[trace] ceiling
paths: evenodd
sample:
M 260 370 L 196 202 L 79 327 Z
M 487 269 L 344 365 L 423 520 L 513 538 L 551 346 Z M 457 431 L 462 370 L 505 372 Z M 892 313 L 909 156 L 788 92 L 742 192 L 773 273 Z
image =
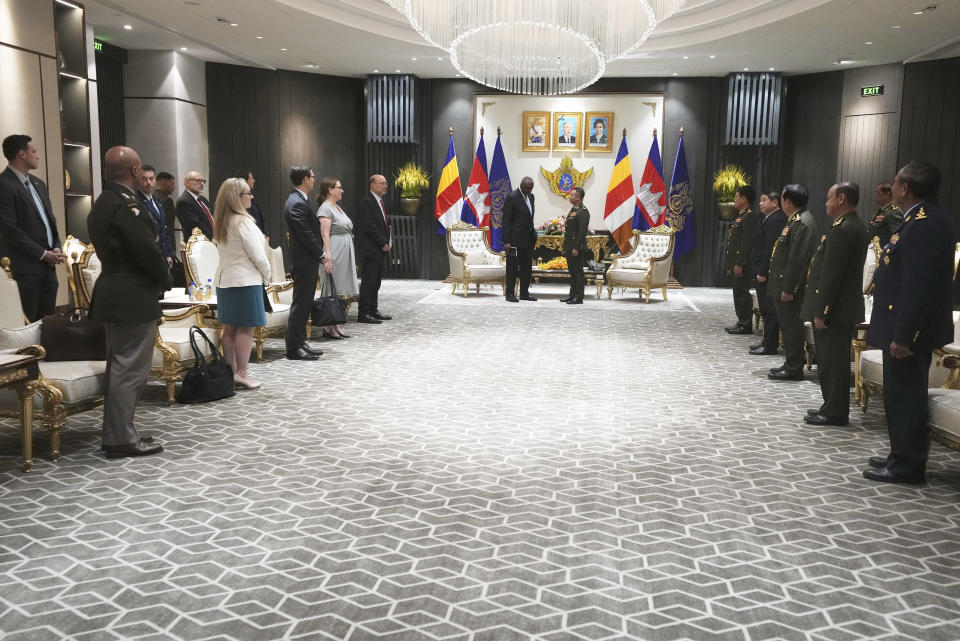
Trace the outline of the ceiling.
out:
M 732 71 L 773 69 L 788 74 L 835 70 L 839 60 L 848 60 L 851 67 L 960 55 L 960 2 L 952 0 L 688 0 L 684 8 L 660 24 L 638 53 L 608 63 L 605 76 L 722 76 Z M 207 61 L 359 77 L 372 73 L 411 73 L 423 77 L 453 77 L 457 74 L 445 52 L 425 44 L 400 13 L 378 0 L 86 0 L 87 19 L 99 39 L 129 49 L 171 49 Z

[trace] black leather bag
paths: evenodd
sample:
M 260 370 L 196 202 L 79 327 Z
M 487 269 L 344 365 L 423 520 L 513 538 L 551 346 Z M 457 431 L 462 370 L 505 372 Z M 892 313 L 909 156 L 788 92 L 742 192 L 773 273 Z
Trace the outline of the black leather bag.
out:
M 105 324 L 92 319 L 78 310 L 68 314 L 49 315 L 43 318 L 40 341 L 46 352 L 45 361 L 105 361 L 107 352 Z
M 195 356 L 195 365 L 185 373 L 176 400 L 181 403 L 188 404 L 208 402 L 234 396 L 234 373 L 231 367 L 225 362 L 214 344 L 199 327 L 193 326 L 190 330 L 191 347 Z M 208 363 L 197 344 L 196 335 L 200 336 L 209 346 L 213 359 Z
M 335 288 L 333 284 L 332 277 L 329 277 L 330 283 L 331 296 L 324 296 L 314 300 L 311 312 L 311 322 L 313 326 L 322 327 L 333 325 L 340 325 L 346 323 L 346 312 L 343 302 L 337 297 Z

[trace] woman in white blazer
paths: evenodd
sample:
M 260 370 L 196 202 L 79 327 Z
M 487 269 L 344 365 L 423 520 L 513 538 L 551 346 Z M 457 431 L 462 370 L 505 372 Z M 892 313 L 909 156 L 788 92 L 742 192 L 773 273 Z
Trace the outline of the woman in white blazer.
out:
M 255 328 L 266 324 L 263 290 L 263 283 L 270 279 L 270 266 L 265 250 L 264 236 L 247 210 L 251 205 L 252 193 L 247 182 L 239 178 L 229 178 L 221 185 L 216 199 L 214 221 L 214 239 L 217 245 L 219 262 L 214 281 L 217 295 L 217 316 L 224 329 L 221 343 L 225 360 L 233 368 L 235 384 L 244 389 L 258 389 L 262 385 L 249 379 L 248 367 Z

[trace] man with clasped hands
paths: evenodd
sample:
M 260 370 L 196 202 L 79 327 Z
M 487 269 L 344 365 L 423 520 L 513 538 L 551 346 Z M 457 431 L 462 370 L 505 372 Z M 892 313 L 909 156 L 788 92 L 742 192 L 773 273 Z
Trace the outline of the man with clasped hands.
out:
M 521 181 L 518 189 L 514 190 L 505 197 L 502 210 L 502 242 L 506 257 L 506 290 L 505 294 L 507 302 L 520 302 L 518 300 L 537 301 L 529 292 L 532 267 L 532 252 L 536 242 L 536 233 L 533 223 L 535 208 L 535 200 L 532 191 L 534 182 L 531 177 L 525 176 Z M 518 299 L 515 293 L 515 286 L 518 275 L 520 282 L 520 295 Z

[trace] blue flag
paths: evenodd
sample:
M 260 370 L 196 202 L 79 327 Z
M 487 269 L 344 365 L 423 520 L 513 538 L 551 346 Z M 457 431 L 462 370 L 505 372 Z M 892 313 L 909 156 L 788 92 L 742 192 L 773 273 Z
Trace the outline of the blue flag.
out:
M 490 240 L 491 248 L 497 252 L 502 251 L 502 212 L 504 199 L 512 190 L 511 184 L 500 140 L 500 135 L 498 134 L 489 173 L 490 201 L 491 210 L 490 217 L 491 236 Z
M 694 219 L 693 200 L 684 148 L 682 133 L 681 134 L 675 164 L 671 180 L 666 213 L 669 226 L 675 230 L 675 237 L 674 258 L 678 258 L 693 249 L 694 243 Z

